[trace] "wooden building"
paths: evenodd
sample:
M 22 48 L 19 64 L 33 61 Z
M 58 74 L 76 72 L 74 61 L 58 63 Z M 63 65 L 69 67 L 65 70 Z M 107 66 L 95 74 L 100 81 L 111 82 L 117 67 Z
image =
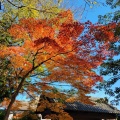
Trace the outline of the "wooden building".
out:
M 73 118 L 73 120 L 118 120 L 118 119 L 120 116 L 120 111 L 115 108 L 112 106 L 106 103 L 96 103 L 96 105 L 94 106 L 90 105 L 86 105 L 79 102 L 76 102 L 72 103 L 66 103 L 67 108 L 66 106 L 65 111 L 69 113 Z

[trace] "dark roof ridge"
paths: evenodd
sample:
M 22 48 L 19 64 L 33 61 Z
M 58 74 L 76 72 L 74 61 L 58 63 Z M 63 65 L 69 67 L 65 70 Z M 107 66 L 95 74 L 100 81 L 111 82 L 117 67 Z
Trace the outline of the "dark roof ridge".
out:
M 120 114 L 120 110 L 119 110 L 108 103 L 107 102 L 103 103 L 105 102 L 98 103 L 94 101 L 96 99 L 92 98 L 95 99 L 92 101 L 96 104 L 94 105 L 90 105 L 82 103 L 78 101 L 76 101 L 72 103 L 67 103 L 69 102 L 65 103 L 66 105 L 66 106 L 65 110 L 69 110 L 82 111 L 94 112 L 109 113 Z

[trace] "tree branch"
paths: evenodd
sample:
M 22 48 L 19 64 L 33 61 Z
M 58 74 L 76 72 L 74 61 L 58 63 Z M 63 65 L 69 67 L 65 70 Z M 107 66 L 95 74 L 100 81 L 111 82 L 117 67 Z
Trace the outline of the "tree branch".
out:
M 20 8 L 25 7 L 27 6 L 18 6 L 13 3 L 9 0 L 6 1 L 15 7 Z

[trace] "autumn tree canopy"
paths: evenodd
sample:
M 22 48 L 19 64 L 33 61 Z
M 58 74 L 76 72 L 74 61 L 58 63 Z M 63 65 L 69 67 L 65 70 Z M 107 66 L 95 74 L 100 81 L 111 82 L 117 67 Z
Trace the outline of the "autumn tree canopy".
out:
M 49 97 L 56 98 L 60 98 L 64 100 L 68 100 L 66 92 L 59 93 L 59 92 L 55 94 L 53 91 L 52 83 L 57 81 L 58 82 L 68 83 L 76 89 L 77 95 L 75 98 L 85 103 L 90 103 L 89 97 L 85 95 L 93 91 L 92 88 L 96 83 L 102 81 L 102 78 L 95 73 L 94 70 L 96 68 L 108 57 L 114 54 L 108 51 L 110 41 L 115 41 L 116 39 L 113 34 L 116 26 L 115 24 L 109 24 L 108 26 L 94 25 L 89 21 L 84 24 L 73 20 L 73 16 L 70 10 L 68 10 L 58 14 L 57 17 L 52 18 L 48 20 L 44 19 L 40 19 L 30 18 L 21 19 L 18 24 L 14 24 L 10 27 L 8 31 L 13 40 L 16 44 L 8 45 L 10 46 L 1 44 L 0 49 L 1 50 L 0 57 L 2 59 L 4 59 L 9 62 L 8 66 L 11 70 L 9 74 L 7 70 L 3 73 L 11 75 L 11 79 L 6 79 L 6 85 L 12 89 L 12 93 L 9 104 L 7 108 L 5 120 L 7 120 L 10 110 L 12 107 L 18 93 L 25 91 L 33 95 L 39 94 L 43 94 Z M 38 79 L 34 81 L 31 79 L 33 76 Z

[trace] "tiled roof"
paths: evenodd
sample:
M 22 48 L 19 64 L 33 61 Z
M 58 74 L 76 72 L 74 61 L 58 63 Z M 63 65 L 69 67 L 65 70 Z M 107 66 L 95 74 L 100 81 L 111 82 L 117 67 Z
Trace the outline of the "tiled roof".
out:
M 95 105 L 94 106 L 92 105 L 84 104 L 80 102 L 66 103 L 65 102 L 66 106 L 65 110 L 78 111 L 88 112 L 92 112 L 107 113 L 112 113 L 119 114 L 120 116 L 120 111 L 118 110 L 114 107 L 107 103 L 101 103 L 95 102 L 97 100 L 92 98 L 92 101 L 94 101 Z M 21 111 L 30 110 L 31 107 L 33 110 L 36 110 L 37 105 L 39 100 L 36 101 L 32 102 L 34 103 L 24 102 L 22 100 L 21 104 L 22 105 L 18 107 L 20 108 L 17 108 L 17 111 Z
M 66 103 L 66 107 L 65 110 L 80 111 L 94 112 L 105 113 L 115 113 L 120 114 L 120 111 L 115 108 L 112 106 L 106 103 L 102 103 L 94 102 L 95 103 L 94 107 L 93 105 L 89 105 L 78 102 L 73 102 L 75 103 Z

